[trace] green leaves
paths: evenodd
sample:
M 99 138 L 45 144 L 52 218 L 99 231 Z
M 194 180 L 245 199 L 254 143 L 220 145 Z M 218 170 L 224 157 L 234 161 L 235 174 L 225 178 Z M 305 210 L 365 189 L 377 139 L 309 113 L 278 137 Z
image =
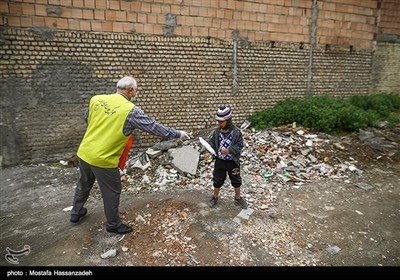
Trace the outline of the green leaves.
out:
M 251 126 L 259 130 L 266 129 L 295 122 L 300 125 L 319 131 L 329 133 L 336 132 L 353 131 L 371 126 L 375 126 L 380 122 L 387 120 L 390 127 L 400 123 L 400 96 L 393 94 L 372 94 L 363 96 L 353 96 L 347 99 L 331 97 L 332 96 L 319 96 L 307 97 L 300 99 L 287 99 L 276 103 L 275 107 L 258 112 L 250 116 Z

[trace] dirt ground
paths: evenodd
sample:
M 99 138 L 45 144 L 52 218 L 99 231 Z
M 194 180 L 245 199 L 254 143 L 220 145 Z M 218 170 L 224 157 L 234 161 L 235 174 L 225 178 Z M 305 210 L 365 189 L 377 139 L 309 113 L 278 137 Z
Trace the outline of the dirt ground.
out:
M 391 147 L 380 151 L 369 146 L 354 134 L 345 135 L 341 139 L 345 149 L 328 152 L 324 157 L 333 162 L 340 156 L 353 159 L 363 172 L 354 174 L 347 180 L 323 178 L 309 182 L 300 188 L 286 188 L 279 192 L 275 205 L 269 209 L 253 211 L 248 219 L 238 223 L 233 219 L 242 211 L 230 200 L 224 199 L 213 209 L 208 208 L 206 203 L 210 197 L 210 191 L 180 188 L 174 191 L 137 195 L 122 193 L 120 209 L 123 220 L 134 228 L 133 233 L 123 236 L 111 234 L 105 231 L 103 206 L 97 190 L 92 192 L 86 205 L 89 213 L 77 224 L 70 224 L 68 212 L 62 210 L 71 205 L 75 186 L 79 174 L 76 168 L 53 166 L 46 164 L 1 169 L 0 244 L 1 266 L 216 266 L 400 266 L 400 128 L 375 130 L 376 134 L 392 143 Z M 21 251 L 29 245 L 29 253 L 15 255 L 16 263 L 11 263 L 8 250 Z M 103 258 L 102 254 L 113 249 L 117 250 L 115 257 Z M 232 192 L 226 189 L 220 191 Z

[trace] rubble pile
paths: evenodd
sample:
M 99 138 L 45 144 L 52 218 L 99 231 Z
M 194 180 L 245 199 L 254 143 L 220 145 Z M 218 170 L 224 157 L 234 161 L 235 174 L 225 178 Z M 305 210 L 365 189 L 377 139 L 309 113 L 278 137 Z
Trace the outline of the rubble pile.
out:
M 135 233 L 127 237 L 126 244 L 127 248 L 133 252 L 137 252 L 141 248 L 146 248 L 146 254 L 142 250 L 132 258 L 135 263 L 139 262 L 145 265 L 151 265 L 155 263 L 162 265 L 176 266 L 189 265 L 195 265 L 199 263 L 193 255 L 197 246 L 192 242 L 192 238 L 186 235 L 190 226 L 194 221 L 193 215 L 184 204 L 174 204 L 171 202 L 166 202 L 169 204 L 162 208 L 156 215 L 152 215 L 147 212 L 148 208 L 159 206 L 149 205 L 140 212 L 144 213 L 138 215 L 135 221 L 136 229 Z M 152 243 L 148 243 L 147 236 L 150 236 Z
M 242 129 L 245 145 L 242 151 L 241 164 L 241 172 L 243 181 L 242 193 L 247 199 L 251 208 L 258 210 L 267 210 L 273 205 L 280 190 L 285 187 L 299 188 L 312 180 L 316 180 L 322 177 L 339 178 L 347 178 L 349 173 L 363 173 L 355 165 L 356 161 L 352 158 L 342 159 L 335 154 L 335 150 L 344 149 L 339 139 L 323 133 L 316 134 L 310 133 L 307 129 L 287 126 L 276 129 L 256 132 L 249 129 Z M 197 165 L 197 172 L 193 174 L 184 173 L 172 163 L 174 151 L 179 148 L 177 143 L 173 141 L 165 141 L 163 145 L 157 144 L 147 151 L 129 160 L 127 164 L 128 180 L 122 191 L 134 194 L 183 189 L 190 189 L 203 190 L 212 193 L 212 173 L 214 161 L 213 156 L 199 142 L 196 137 L 189 141 L 185 141 L 183 146 L 189 146 L 200 153 L 200 158 L 193 158 Z M 221 198 L 232 196 L 229 178 L 221 190 Z

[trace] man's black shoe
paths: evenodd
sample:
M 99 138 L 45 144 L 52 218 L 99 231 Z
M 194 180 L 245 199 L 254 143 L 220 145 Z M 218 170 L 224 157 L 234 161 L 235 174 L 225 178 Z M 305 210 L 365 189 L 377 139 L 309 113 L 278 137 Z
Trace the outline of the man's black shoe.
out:
M 71 215 L 70 221 L 73 223 L 77 223 L 80 219 L 82 217 L 86 215 L 87 213 L 87 209 L 83 207 L 83 213 L 81 214 L 75 215 Z
M 112 229 L 106 228 L 107 232 L 119 234 L 125 234 L 129 233 L 133 231 L 132 227 L 127 226 L 123 224 L 121 224 L 118 228 L 114 229 Z

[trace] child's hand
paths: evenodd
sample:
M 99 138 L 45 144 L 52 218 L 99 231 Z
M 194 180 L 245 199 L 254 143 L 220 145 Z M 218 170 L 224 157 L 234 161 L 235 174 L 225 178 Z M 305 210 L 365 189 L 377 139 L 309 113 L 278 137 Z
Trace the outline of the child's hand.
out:
M 221 151 L 223 155 L 228 155 L 229 154 L 229 150 L 226 148 L 222 148 Z

